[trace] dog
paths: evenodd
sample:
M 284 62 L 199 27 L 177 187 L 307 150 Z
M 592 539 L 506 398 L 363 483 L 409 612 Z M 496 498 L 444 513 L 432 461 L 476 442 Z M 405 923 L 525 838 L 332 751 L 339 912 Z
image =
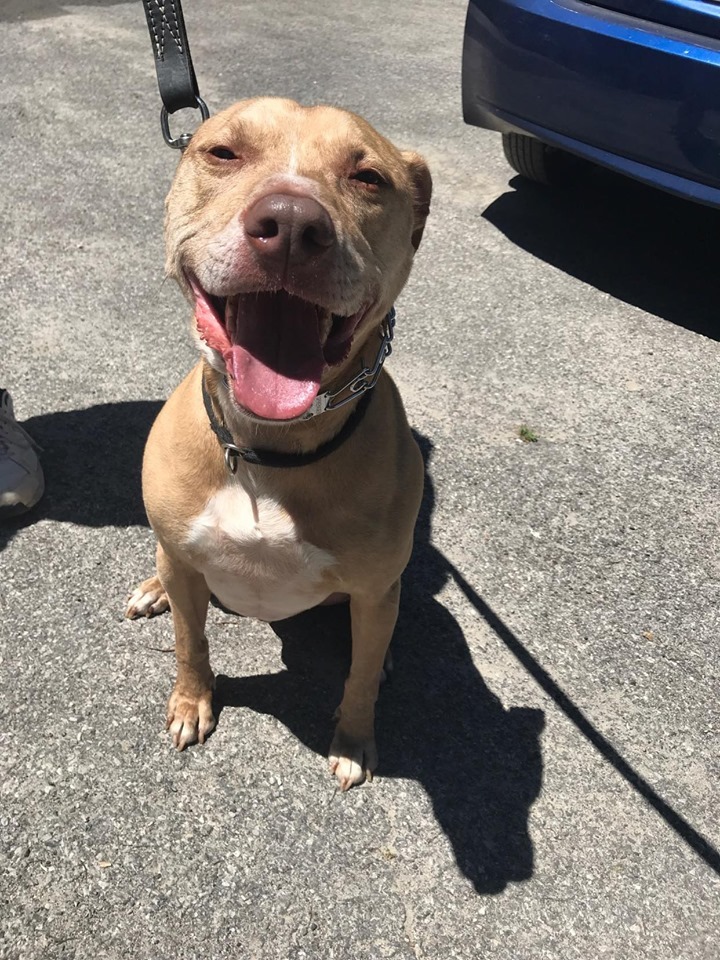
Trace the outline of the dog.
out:
M 330 767 L 343 791 L 369 777 L 377 764 L 374 715 L 380 679 L 397 617 L 401 575 L 409 560 L 423 486 L 423 463 L 394 383 L 381 365 L 390 348 L 395 301 L 407 281 L 429 210 L 433 181 L 421 156 L 398 150 L 358 115 L 326 106 L 304 107 L 285 99 L 259 98 L 241 102 L 202 123 L 182 156 L 166 202 L 166 269 L 193 306 L 195 335 L 202 359 L 163 406 L 152 428 L 143 460 L 143 498 L 157 542 L 157 573 L 132 593 L 125 614 L 130 618 L 172 610 L 178 673 L 167 709 L 167 727 L 178 750 L 206 738 L 216 723 L 212 711 L 213 677 L 204 627 L 211 594 L 233 612 L 272 623 L 323 603 L 350 600 L 352 657 L 330 750 Z

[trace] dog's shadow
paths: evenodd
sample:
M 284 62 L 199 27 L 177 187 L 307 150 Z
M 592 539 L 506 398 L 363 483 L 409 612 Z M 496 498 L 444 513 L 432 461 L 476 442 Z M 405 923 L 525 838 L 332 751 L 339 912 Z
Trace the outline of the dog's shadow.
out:
M 452 844 L 458 866 L 480 893 L 500 893 L 509 882 L 528 879 L 533 873 L 533 849 L 528 830 L 529 808 L 541 790 L 542 774 L 540 735 L 544 725 L 543 711 L 523 708 L 506 709 L 481 678 L 472 660 L 463 633 L 453 617 L 434 597 L 450 575 L 448 562 L 430 543 L 430 525 L 434 501 L 432 484 L 426 470 L 425 496 L 417 529 L 414 555 L 404 576 L 400 614 L 392 645 L 394 672 L 381 690 L 377 716 L 377 731 L 380 756 L 379 776 L 417 779 L 429 795 L 438 823 Z M 340 700 L 350 658 L 350 622 L 348 606 L 321 607 L 272 625 L 282 644 L 282 659 L 286 669 L 278 674 L 240 678 L 218 675 L 215 707 L 218 717 L 224 708 L 241 707 L 277 717 L 306 745 L 323 756 L 327 752 L 332 734 L 332 712 Z M 427 464 L 432 444 L 424 438 L 417 437 Z
M 480 893 L 498 893 L 510 882 L 530 878 L 533 868 L 533 850 L 528 831 L 528 811 L 540 790 L 542 775 L 540 736 L 543 725 L 543 712 L 521 708 L 505 709 L 477 672 L 460 627 L 435 597 L 452 574 L 449 563 L 430 541 L 434 491 L 426 468 L 425 489 L 412 560 L 404 576 L 400 615 L 393 642 L 394 674 L 381 690 L 377 722 L 380 763 L 377 776 L 413 779 L 422 784 L 432 802 L 439 825 L 451 841 L 458 865 Z M 41 415 L 24 424 L 42 447 L 48 491 L 28 517 L 0 525 L 0 549 L 24 526 L 45 519 L 91 526 L 147 526 L 141 495 L 140 466 L 147 433 L 162 404 L 156 400 L 97 405 L 87 409 Z M 279 718 L 307 747 L 325 756 L 332 736 L 332 714 L 340 699 L 349 664 L 350 626 L 347 606 L 319 608 L 273 626 L 282 643 L 283 672 L 271 675 L 242 678 L 218 677 L 216 708 L 244 707 Z M 431 442 L 417 435 L 428 468 Z

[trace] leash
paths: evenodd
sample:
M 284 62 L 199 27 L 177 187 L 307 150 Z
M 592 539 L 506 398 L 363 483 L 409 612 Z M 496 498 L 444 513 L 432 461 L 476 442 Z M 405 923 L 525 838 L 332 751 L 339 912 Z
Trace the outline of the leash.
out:
M 372 392 L 366 392 L 338 432 L 329 440 L 314 450 L 306 453 L 284 453 L 272 450 L 237 446 L 232 435 L 222 420 L 216 415 L 203 372 L 201 381 L 203 401 L 210 425 L 224 450 L 226 467 L 231 474 L 236 474 L 238 457 L 253 465 L 284 468 L 306 466 L 328 456 L 346 441 L 359 425 L 364 417 L 372 396 Z
M 182 151 L 187 147 L 192 137 L 191 133 L 182 133 L 176 137 L 171 136 L 168 116 L 183 108 L 199 109 L 202 122 L 209 117 L 209 108 L 200 96 L 196 77 L 192 62 L 182 9 L 180 0 L 142 0 L 152 45 L 160 95 L 163 103 L 160 120 L 163 137 L 168 146 Z

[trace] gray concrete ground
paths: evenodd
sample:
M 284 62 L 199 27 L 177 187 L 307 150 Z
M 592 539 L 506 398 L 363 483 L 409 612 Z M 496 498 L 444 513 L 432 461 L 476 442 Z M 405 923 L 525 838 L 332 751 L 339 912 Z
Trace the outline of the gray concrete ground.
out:
M 364 114 L 393 140 L 426 154 L 437 182 L 433 210 L 413 278 L 399 305 L 398 345 L 390 363 L 429 461 L 428 494 L 395 642 L 396 676 L 382 693 L 378 726 L 381 766 L 376 781 L 339 796 L 323 760 L 347 654 L 347 625 L 336 610 L 270 627 L 212 614 L 209 628 L 221 710 L 217 731 L 204 747 L 175 754 L 163 731 L 164 706 L 173 675 L 171 623 L 123 621 L 125 592 L 151 569 L 153 544 L 141 507 L 138 470 L 144 439 L 155 412 L 194 360 L 184 304 L 162 277 L 161 207 L 176 157 L 160 141 L 154 71 L 139 2 L 3 0 L 0 11 L 2 381 L 45 452 L 47 497 L 30 520 L 0 529 L 0 955 L 4 958 L 431 958 L 679 960 L 717 957 L 719 932 L 717 726 L 718 540 L 718 215 L 597 173 L 559 197 L 512 178 L 496 136 L 462 125 L 458 79 L 465 4 L 455 1 L 188 3 L 186 13 L 203 94 L 216 110 L 243 95 L 267 93 L 342 104 Z M 540 437 L 530 445 L 516 438 L 523 423 Z

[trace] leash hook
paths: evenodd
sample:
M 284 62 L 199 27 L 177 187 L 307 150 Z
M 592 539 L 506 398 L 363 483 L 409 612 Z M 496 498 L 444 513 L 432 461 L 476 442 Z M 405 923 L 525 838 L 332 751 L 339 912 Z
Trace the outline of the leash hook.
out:
M 169 125 L 169 112 L 164 104 L 161 109 L 160 121 L 163 137 L 167 145 L 172 148 L 184 151 L 189 144 L 193 134 L 189 133 L 182 133 L 177 137 L 173 138 L 170 132 Z M 201 116 L 201 122 L 207 120 L 210 114 L 209 108 L 203 99 L 198 95 L 196 95 L 196 107 L 200 110 Z

